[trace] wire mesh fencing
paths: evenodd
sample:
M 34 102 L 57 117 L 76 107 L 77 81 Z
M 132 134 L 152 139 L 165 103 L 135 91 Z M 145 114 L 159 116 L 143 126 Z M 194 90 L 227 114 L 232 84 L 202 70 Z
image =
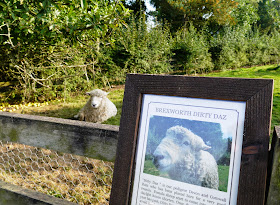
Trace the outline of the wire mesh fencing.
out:
M 70 154 L 62 153 L 57 152 L 41 148 L 33 147 L 25 145 L 0 141 L 0 180 L 31 189 L 76 203 L 85 205 L 92 204 L 109 204 L 109 200 L 111 188 L 113 171 L 113 163 Z

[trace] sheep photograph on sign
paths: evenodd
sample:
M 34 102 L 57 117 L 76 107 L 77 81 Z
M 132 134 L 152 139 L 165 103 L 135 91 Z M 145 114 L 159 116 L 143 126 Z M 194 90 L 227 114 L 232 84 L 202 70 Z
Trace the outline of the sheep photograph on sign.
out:
M 249 204 L 264 204 L 265 194 L 267 162 L 269 139 L 273 80 L 267 79 L 243 79 L 153 75 L 145 75 L 129 74 L 127 77 L 116 158 L 110 204 L 131 204 L 135 205 L 154 204 L 182 205 L 197 204 L 218 204 L 222 205 Z M 248 180 L 248 176 L 252 177 L 256 180 Z

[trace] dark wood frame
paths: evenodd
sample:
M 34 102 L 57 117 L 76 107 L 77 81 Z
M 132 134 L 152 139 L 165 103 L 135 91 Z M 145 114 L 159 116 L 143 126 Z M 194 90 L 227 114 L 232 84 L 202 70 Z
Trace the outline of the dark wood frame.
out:
M 214 99 L 232 101 L 242 101 L 246 102 L 245 120 L 240 172 L 237 203 L 239 205 L 252 204 L 256 205 L 260 204 L 264 205 L 269 144 L 270 126 L 272 103 L 273 80 L 269 79 L 252 79 L 230 78 L 196 77 L 179 76 L 157 75 L 148 75 L 128 74 L 126 79 L 125 90 L 117 151 L 110 202 L 111 205 L 125 205 L 130 203 L 132 189 L 135 165 L 135 156 L 137 144 L 138 130 L 142 99 L 143 94 L 150 94 L 185 97 L 207 99 Z

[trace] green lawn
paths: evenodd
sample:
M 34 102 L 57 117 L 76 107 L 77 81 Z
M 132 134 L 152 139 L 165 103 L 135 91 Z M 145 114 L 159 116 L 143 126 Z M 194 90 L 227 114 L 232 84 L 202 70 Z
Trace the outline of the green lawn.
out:
M 272 120 L 271 124 L 272 128 L 276 125 L 280 125 L 280 66 L 276 65 L 270 65 L 266 66 L 261 66 L 249 68 L 242 68 L 233 70 L 229 70 L 220 72 L 216 72 L 203 75 L 203 76 L 220 77 L 229 77 L 248 78 L 265 78 L 274 79 L 274 86 L 273 103 Z
M 23 104 L 17 105 L 9 105 L 6 103 L 0 103 L 0 111 L 5 111 L 24 114 L 38 115 L 43 116 L 62 118 L 68 119 L 72 119 L 86 103 L 89 97 L 86 95 L 74 95 L 70 98 L 65 100 L 59 99 L 54 101 L 42 103 L 30 103 L 22 105 Z M 116 105 L 118 112 L 116 116 L 109 119 L 103 123 L 114 125 L 119 125 L 121 114 L 124 91 L 123 86 L 120 87 L 122 88 L 112 89 L 109 92 L 108 98 Z
M 229 166 L 218 165 L 219 182 L 219 190 L 222 191 L 227 192 L 228 180 L 229 170 Z

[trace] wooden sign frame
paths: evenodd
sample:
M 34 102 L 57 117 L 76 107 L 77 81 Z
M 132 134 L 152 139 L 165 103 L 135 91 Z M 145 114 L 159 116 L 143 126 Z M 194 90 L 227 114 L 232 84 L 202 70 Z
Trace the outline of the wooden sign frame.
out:
M 249 204 L 264 204 L 266 181 L 271 116 L 273 87 L 273 80 L 269 79 L 252 79 L 230 78 L 197 77 L 179 76 L 157 75 L 150 75 L 128 74 L 126 79 L 125 92 L 123 103 L 122 116 L 120 126 L 118 143 L 110 202 L 111 205 L 121 205 L 131 204 L 136 164 L 136 154 L 138 150 L 139 125 L 142 112 L 143 96 L 150 95 L 161 96 L 170 96 L 182 98 L 225 101 L 238 102 L 245 102 L 244 120 L 242 146 L 240 161 L 239 178 L 236 204 L 240 205 Z

